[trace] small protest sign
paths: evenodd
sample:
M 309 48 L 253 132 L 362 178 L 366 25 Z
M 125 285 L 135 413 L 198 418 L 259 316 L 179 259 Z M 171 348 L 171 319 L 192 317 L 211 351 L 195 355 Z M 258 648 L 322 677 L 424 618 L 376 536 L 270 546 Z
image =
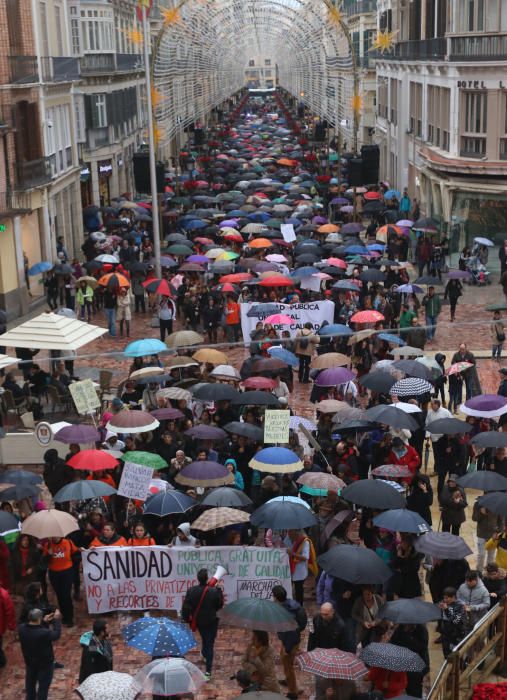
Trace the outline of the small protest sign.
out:
M 86 379 L 80 381 L 74 382 L 69 385 L 69 390 L 72 397 L 78 413 L 82 414 L 91 413 L 101 406 L 100 401 L 93 383 L 91 379 Z
M 289 243 L 296 241 L 296 236 L 293 224 L 282 224 L 280 228 L 281 233 L 284 240 Z
M 264 443 L 279 443 L 284 444 L 289 442 L 290 410 L 267 410 L 265 411 L 264 422 Z
M 139 500 L 144 501 L 148 493 L 151 479 L 153 475 L 153 469 L 145 466 L 129 462 L 125 462 L 117 493 L 121 496 L 134 500 Z

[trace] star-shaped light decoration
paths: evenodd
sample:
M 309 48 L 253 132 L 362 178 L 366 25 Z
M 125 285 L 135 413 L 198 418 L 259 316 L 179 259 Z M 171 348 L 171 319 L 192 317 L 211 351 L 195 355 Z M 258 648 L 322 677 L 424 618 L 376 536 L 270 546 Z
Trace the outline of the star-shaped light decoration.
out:
M 138 45 L 142 45 L 144 40 L 143 35 L 143 34 L 140 30 L 136 29 L 131 29 L 126 32 L 126 34 L 128 38 L 133 44 Z
M 361 112 L 363 105 L 363 99 L 361 95 L 360 94 L 356 94 L 354 95 L 353 95 L 351 103 L 352 109 L 355 115 L 357 115 Z
M 383 54 L 391 50 L 394 44 L 394 39 L 397 32 L 392 32 L 387 30 L 383 31 L 382 30 L 377 32 L 372 44 L 372 49 L 378 51 Z
M 328 17 L 329 23 L 339 27 L 342 23 L 343 17 L 342 13 L 340 9 L 334 5 L 328 5 Z
M 160 104 L 160 103 L 163 99 L 163 95 L 155 87 L 151 87 L 151 96 L 152 104 L 153 108 L 154 108 Z
M 181 18 L 179 10 L 176 6 L 175 8 L 161 8 L 160 12 L 163 18 L 164 26 L 166 26 L 177 23 Z

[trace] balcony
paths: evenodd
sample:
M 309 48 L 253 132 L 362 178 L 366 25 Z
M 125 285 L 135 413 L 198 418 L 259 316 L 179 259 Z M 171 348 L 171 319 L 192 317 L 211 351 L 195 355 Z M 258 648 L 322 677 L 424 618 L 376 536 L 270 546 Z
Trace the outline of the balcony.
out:
M 19 84 L 38 83 L 39 79 L 37 63 L 37 58 L 34 56 L 9 56 L 10 82 L 13 84 Z
M 116 53 L 116 71 L 125 71 L 144 70 L 143 57 L 139 54 L 128 54 Z
M 450 37 L 449 60 L 469 62 L 476 61 L 507 61 L 507 34 L 491 34 L 489 35 L 478 35 L 456 36 Z
M 445 37 L 441 37 L 432 39 L 403 41 L 395 44 L 393 51 L 382 55 L 376 54 L 374 57 L 378 59 L 393 60 L 433 61 L 445 59 L 447 52 L 447 41 Z
M 0 217 L 16 216 L 22 212 L 27 212 L 31 211 L 31 199 L 30 195 L 23 193 L 15 193 L 8 191 L 4 192 L 0 192 Z
M 67 82 L 79 79 L 79 59 L 75 57 L 41 57 L 43 82 Z
M 116 69 L 115 60 L 115 54 L 87 54 L 80 58 L 81 75 L 90 75 L 114 73 Z
M 351 3 L 347 3 L 344 8 L 344 12 L 348 19 L 356 15 L 363 15 L 369 13 L 375 14 L 375 18 L 376 20 L 377 4 L 377 0 L 356 0 Z
M 21 190 L 25 189 L 29 189 L 41 186 L 51 181 L 52 177 L 52 172 L 50 159 L 46 157 L 31 161 L 21 161 L 16 163 L 16 188 Z

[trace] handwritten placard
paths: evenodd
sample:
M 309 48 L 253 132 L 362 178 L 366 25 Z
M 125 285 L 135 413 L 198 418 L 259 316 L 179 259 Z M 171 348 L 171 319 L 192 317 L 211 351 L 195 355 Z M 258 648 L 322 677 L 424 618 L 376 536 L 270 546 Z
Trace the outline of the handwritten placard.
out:
M 117 493 L 121 496 L 134 500 L 138 500 L 145 501 L 153 474 L 153 469 L 145 466 L 129 462 L 125 462 Z
M 266 410 L 264 418 L 264 443 L 280 443 L 284 444 L 289 442 L 290 410 Z
M 69 386 L 69 390 L 72 397 L 78 413 L 83 414 L 90 413 L 99 408 L 101 404 L 93 383 L 91 379 L 87 379 L 71 383 Z
M 294 242 L 296 240 L 296 236 L 293 224 L 282 224 L 280 228 L 281 233 L 284 240 L 288 243 Z

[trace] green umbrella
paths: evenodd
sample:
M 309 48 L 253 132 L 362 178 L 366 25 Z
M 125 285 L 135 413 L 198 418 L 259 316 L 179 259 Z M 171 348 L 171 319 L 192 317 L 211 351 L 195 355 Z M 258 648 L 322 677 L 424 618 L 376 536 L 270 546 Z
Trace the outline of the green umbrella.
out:
M 128 462 L 147 467 L 157 470 L 166 468 L 168 464 L 159 454 L 143 451 L 127 451 L 121 458 L 124 462 Z
M 500 311 L 507 310 L 507 302 L 499 302 L 487 306 L 484 308 L 488 311 Z
M 300 487 L 300 492 L 314 497 L 325 497 L 329 494 L 327 489 L 320 489 L 308 486 L 309 485 L 304 485 Z
M 265 226 L 271 228 L 280 229 L 282 224 L 284 222 L 280 220 L 275 218 L 271 218 L 265 222 Z
M 267 599 L 253 598 L 241 598 L 228 604 L 217 613 L 221 621 L 226 624 L 247 629 L 253 629 L 262 630 L 270 632 L 277 632 L 294 630 L 297 626 L 295 618 L 286 609 L 276 602 Z
M 193 250 L 185 245 L 179 244 L 174 244 L 166 248 L 164 252 L 171 254 L 183 256 L 189 256 L 193 254 Z

